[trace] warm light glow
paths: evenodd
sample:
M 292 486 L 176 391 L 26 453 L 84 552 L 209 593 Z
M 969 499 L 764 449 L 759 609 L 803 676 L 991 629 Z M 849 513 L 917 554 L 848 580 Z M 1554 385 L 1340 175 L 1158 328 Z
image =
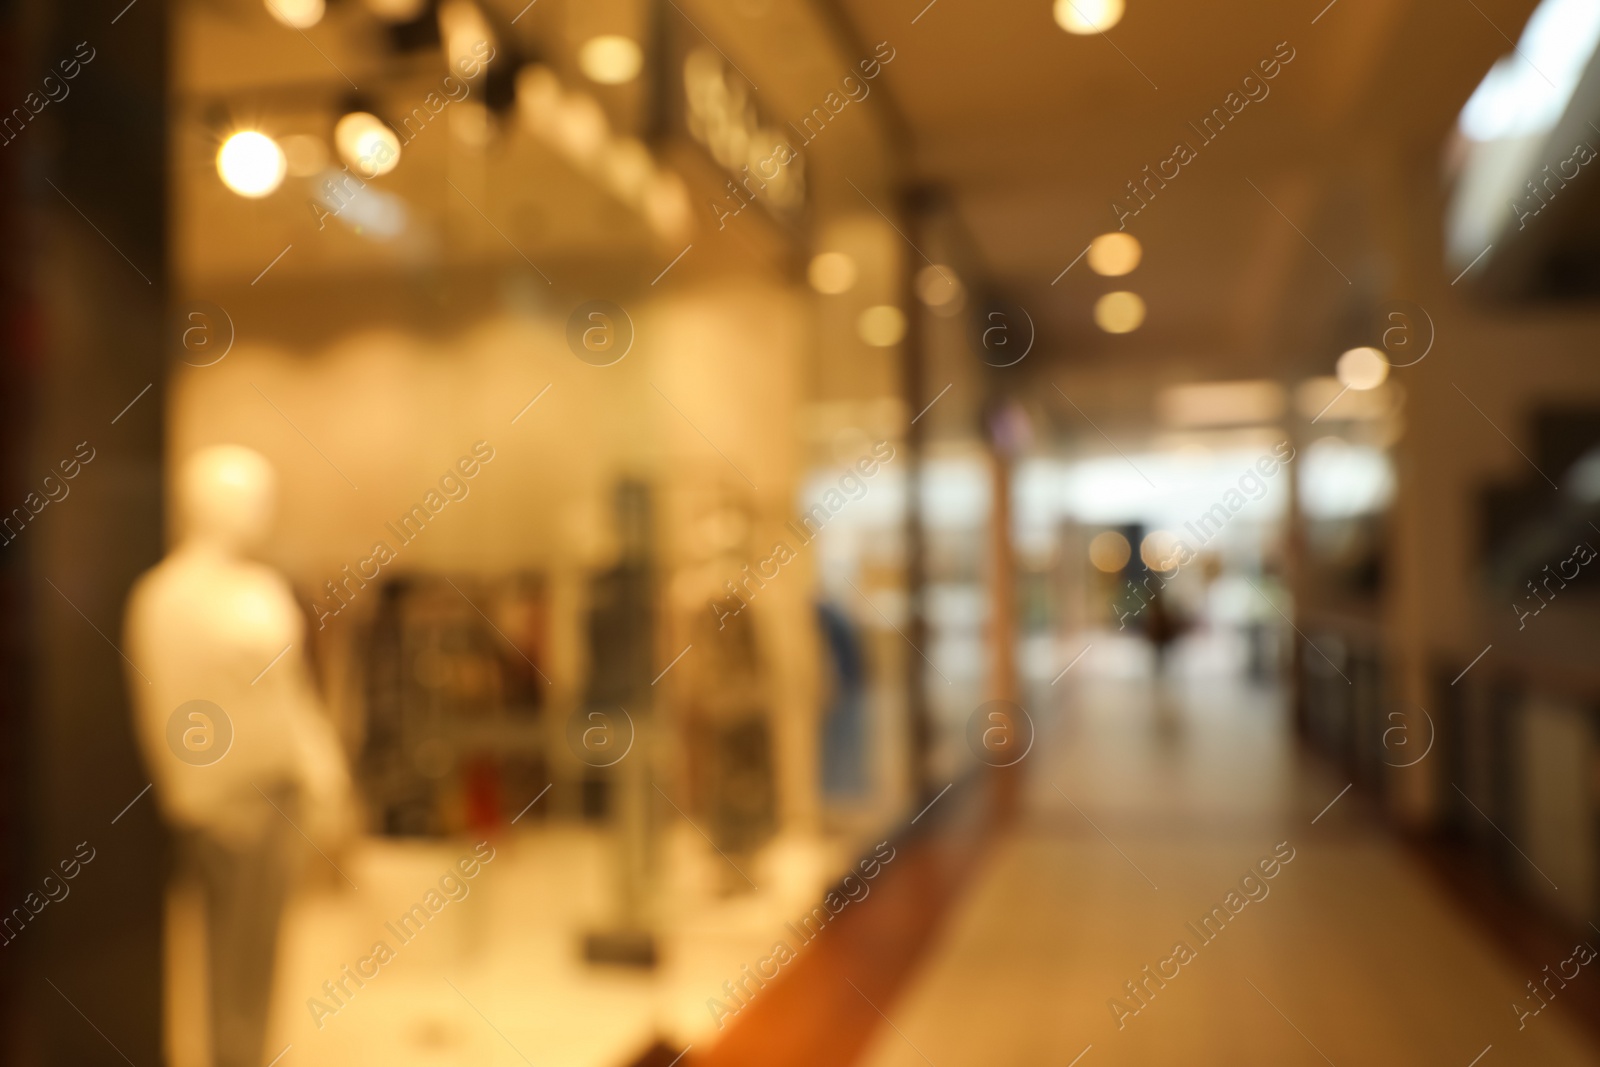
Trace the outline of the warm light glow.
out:
M 656 170 L 646 178 L 642 209 L 646 219 L 657 233 L 673 239 L 680 239 L 692 229 L 692 212 L 687 185 L 679 175 L 670 171 Z
M 375 177 L 389 172 L 397 165 L 400 155 L 400 144 L 395 132 L 375 116 L 366 112 L 352 112 L 342 117 L 336 125 L 334 133 L 335 145 L 342 158 L 363 177 Z
M 1178 543 L 1177 538 L 1169 531 L 1157 529 L 1150 532 L 1143 540 L 1140 547 L 1140 558 L 1148 568 L 1158 571 L 1166 571 L 1176 566 L 1178 562 L 1174 557 Z
M 517 71 L 516 78 L 516 95 L 518 109 L 526 128 L 547 138 L 555 124 L 563 93 L 559 80 L 551 69 L 542 65 L 527 64 Z
M 812 258 L 808 272 L 809 282 L 818 293 L 833 295 L 844 293 L 854 286 L 857 278 L 857 268 L 854 260 L 848 255 L 838 252 L 823 252 Z
M 958 307 L 964 294 L 964 288 L 951 267 L 944 265 L 928 265 L 919 272 L 916 279 L 916 290 L 919 298 L 926 306 L 942 312 Z
M 278 144 L 266 135 L 256 131 L 241 131 L 229 137 L 218 152 L 217 169 L 224 183 L 232 190 L 242 196 L 256 198 L 264 197 L 278 188 L 284 178 L 287 166 L 285 156 Z
M 426 0 L 364 0 L 366 8 L 379 18 L 392 23 L 401 23 L 410 21 L 418 17 L 426 6 Z
M 1122 232 L 1110 232 L 1096 237 L 1091 244 L 1087 254 L 1088 264 L 1094 272 L 1103 276 L 1121 276 L 1129 273 L 1139 265 L 1142 253 L 1140 242 L 1130 234 Z
M 1099 570 L 1106 573 L 1115 573 L 1121 571 L 1131 558 L 1131 547 L 1127 539 L 1120 532 L 1109 530 L 1099 534 L 1090 541 L 1088 552 L 1091 564 Z
M 601 160 L 602 174 L 607 186 L 620 198 L 629 203 L 635 202 L 641 195 L 654 170 L 654 162 L 647 147 L 636 138 L 624 137 L 613 141 L 606 147 Z
M 316 25 L 322 18 L 325 12 L 325 0 L 265 0 L 265 5 L 270 14 L 281 23 L 294 29 L 305 29 Z
M 1359 347 L 1347 351 L 1339 357 L 1335 369 L 1338 380 L 1346 388 L 1362 391 L 1374 389 L 1386 380 L 1389 370 L 1389 364 L 1383 353 L 1377 349 L 1369 347 Z
M 904 336 L 906 325 L 905 315 L 894 305 L 876 305 L 863 311 L 858 319 L 858 333 L 862 340 L 875 347 L 888 347 L 897 344 Z
M 1118 23 L 1124 11 L 1124 0 L 1056 0 L 1054 7 L 1054 19 L 1062 29 L 1075 34 L 1092 34 L 1104 32 Z
M 1179 429 L 1260 424 L 1269 424 L 1281 418 L 1286 406 L 1285 390 L 1279 382 L 1262 379 L 1196 383 L 1168 387 L 1157 393 L 1155 407 L 1163 425 Z
M 642 69 L 643 57 L 639 45 L 630 38 L 618 35 L 603 35 L 592 38 L 583 44 L 578 53 L 579 67 L 586 76 L 597 83 L 609 85 L 623 84 L 634 79 Z
M 1095 323 L 1104 331 L 1115 334 L 1129 333 L 1139 328 L 1144 320 L 1146 311 L 1144 302 L 1137 294 L 1126 291 L 1115 291 L 1104 295 L 1096 302 L 1094 310 Z
M 493 54 L 496 39 L 492 27 L 478 6 L 470 0 L 444 0 L 437 11 L 446 57 L 452 71 L 481 71 L 485 57 Z
M 584 168 L 597 163 L 601 152 L 607 144 L 610 132 L 605 111 L 591 95 L 581 90 L 563 96 L 557 104 L 550 133 L 555 147 L 570 159 Z

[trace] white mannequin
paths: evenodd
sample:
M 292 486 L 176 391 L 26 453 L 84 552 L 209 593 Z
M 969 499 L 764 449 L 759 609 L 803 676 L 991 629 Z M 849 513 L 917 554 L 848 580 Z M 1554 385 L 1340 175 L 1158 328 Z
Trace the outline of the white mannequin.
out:
M 219 445 L 196 452 L 183 465 L 176 494 L 183 536 L 175 549 L 136 583 L 126 613 L 126 648 L 142 675 L 130 673 L 137 732 L 162 813 L 179 833 L 183 859 L 206 890 L 215 1067 L 261 1067 L 279 918 L 293 871 L 311 850 L 301 831 L 327 849 L 349 824 L 349 778 L 338 739 L 318 706 L 303 656 L 304 622 L 285 580 L 268 566 L 245 558 L 264 539 L 272 521 L 276 476 L 265 457 L 240 445 Z M 177 708 L 192 700 L 211 701 L 226 718 L 193 735 L 203 746 L 214 730 L 220 740 L 231 723 L 232 740 L 198 762 L 182 759 L 170 742 L 169 723 Z

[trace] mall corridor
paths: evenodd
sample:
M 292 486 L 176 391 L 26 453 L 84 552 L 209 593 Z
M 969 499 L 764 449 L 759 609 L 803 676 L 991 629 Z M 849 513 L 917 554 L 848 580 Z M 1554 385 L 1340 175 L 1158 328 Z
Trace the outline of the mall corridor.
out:
M 0 1059 L 1 1067 L 1600 1067 L 1600 557 L 1600 164 L 1600 0 L 0 0 Z
M 1000 833 L 909 983 L 892 1002 L 878 1003 L 886 1017 L 862 1062 L 872 1067 L 1186 1064 L 1199 1066 L 1332 1064 L 1575 1067 L 1600 1062 L 1594 1027 L 1578 1025 L 1595 1001 L 1573 999 L 1554 984 L 1551 1009 L 1519 1022 L 1512 1004 L 1535 1008 L 1524 983 L 1545 979 L 1540 967 L 1515 958 L 1475 921 L 1432 872 L 1376 821 L 1367 799 L 1320 759 L 1307 755 L 1284 725 L 1281 692 L 1218 675 L 1162 679 L 1095 676 L 1094 653 L 1116 656 L 1115 638 L 1101 635 L 1093 652 L 1052 691 L 1039 694 L 1041 729 L 1016 823 Z M 1600 986 L 1587 966 L 1572 985 Z M 1192 948 L 1193 958 L 1174 957 L 1177 942 Z M 1227 925 L 1210 917 L 1221 906 Z

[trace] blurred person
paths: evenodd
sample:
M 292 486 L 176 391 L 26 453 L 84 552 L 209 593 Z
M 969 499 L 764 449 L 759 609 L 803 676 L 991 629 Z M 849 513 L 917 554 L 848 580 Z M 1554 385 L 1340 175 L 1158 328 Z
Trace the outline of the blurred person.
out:
M 1169 605 L 1162 588 L 1151 590 L 1151 597 L 1144 609 L 1144 633 L 1151 646 L 1154 656 L 1154 675 L 1159 679 L 1167 673 L 1170 647 L 1182 633 L 1185 627 Z
M 338 738 L 319 707 L 302 653 L 306 623 L 283 576 L 247 555 L 264 541 L 274 509 L 276 475 L 264 456 L 237 445 L 204 448 L 186 460 L 177 487 L 183 538 L 164 560 L 140 578 L 130 596 L 125 619 L 126 644 L 137 667 L 129 679 L 135 711 L 135 729 L 162 814 L 178 835 L 182 871 L 201 885 L 205 906 L 214 1067 L 262 1067 L 280 916 L 305 846 L 301 831 L 330 851 L 351 829 L 350 780 Z
M 835 602 L 820 598 L 816 603 L 817 620 L 824 639 L 823 643 L 832 684 L 824 713 L 821 743 L 822 784 L 824 792 L 832 799 L 857 799 L 865 792 L 867 735 L 866 701 L 867 669 L 863 644 L 852 620 Z

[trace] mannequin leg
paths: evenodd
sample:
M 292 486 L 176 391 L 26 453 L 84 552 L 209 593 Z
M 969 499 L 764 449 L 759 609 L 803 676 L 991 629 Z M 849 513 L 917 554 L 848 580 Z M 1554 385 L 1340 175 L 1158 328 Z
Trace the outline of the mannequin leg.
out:
M 255 838 L 241 843 L 221 841 L 208 835 L 200 841 L 200 867 L 206 890 L 208 953 L 210 968 L 212 1030 L 215 1067 L 261 1067 L 266 1062 L 264 1044 L 269 1016 L 279 928 L 289 881 L 288 848 L 296 831 L 276 815 Z

